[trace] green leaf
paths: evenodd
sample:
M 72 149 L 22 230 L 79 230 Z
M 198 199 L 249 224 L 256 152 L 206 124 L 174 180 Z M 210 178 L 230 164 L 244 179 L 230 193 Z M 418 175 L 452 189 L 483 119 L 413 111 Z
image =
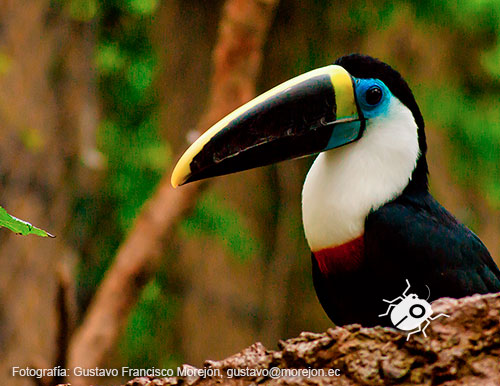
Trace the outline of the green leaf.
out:
M 44 237 L 56 237 L 41 229 L 34 226 L 30 223 L 19 219 L 7 213 L 7 212 L 4 208 L 0 207 L 0 227 L 5 227 L 18 234 L 24 235 L 33 234 Z

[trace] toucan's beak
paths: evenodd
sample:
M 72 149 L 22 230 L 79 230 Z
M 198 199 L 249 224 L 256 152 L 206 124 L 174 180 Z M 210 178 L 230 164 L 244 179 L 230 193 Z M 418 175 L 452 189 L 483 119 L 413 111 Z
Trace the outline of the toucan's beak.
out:
M 352 142 L 360 138 L 366 124 L 356 105 L 353 81 L 348 72 L 342 66 L 330 65 L 304 74 L 279 85 L 242 106 L 214 125 L 192 144 L 179 160 L 172 174 L 171 182 L 174 187 L 190 182 L 215 176 L 227 174 L 321 152 Z

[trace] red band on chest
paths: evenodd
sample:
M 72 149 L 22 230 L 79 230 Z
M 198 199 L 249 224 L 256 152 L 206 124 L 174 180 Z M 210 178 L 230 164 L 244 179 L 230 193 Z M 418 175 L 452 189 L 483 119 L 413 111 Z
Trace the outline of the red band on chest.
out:
M 359 237 L 339 246 L 324 249 L 313 253 L 322 274 L 326 276 L 330 274 L 355 270 L 359 268 L 363 260 L 364 252 L 364 238 L 363 235 Z

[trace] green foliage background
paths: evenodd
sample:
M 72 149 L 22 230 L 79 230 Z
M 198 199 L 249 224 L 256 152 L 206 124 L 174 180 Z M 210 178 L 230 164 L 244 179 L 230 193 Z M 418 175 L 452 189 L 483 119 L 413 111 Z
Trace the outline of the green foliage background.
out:
M 340 8 L 347 37 L 358 43 L 377 33 L 392 39 L 391 25 L 406 21 L 416 27 L 411 32 L 421 34 L 421 39 L 435 39 L 453 47 L 457 50 L 445 58 L 447 71 L 434 78 L 432 83 L 422 82 L 417 71 L 404 74 L 414 89 L 428 127 L 443 131 L 452 141 L 455 162 L 450 168 L 456 181 L 465 186 L 475 185 L 475 189 L 484 193 L 491 207 L 500 209 L 500 106 L 500 2 L 492 0 L 440 1 L 393 1 L 376 0 L 334 2 L 324 1 L 282 2 L 277 14 L 291 12 L 288 8 L 311 8 L 311 25 L 327 32 L 324 41 L 311 40 L 282 54 L 291 53 L 286 71 L 289 77 L 313 68 L 328 64 L 332 54 L 326 49 L 336 47 L 335 27 Z M 162 67 L 170 64 L 161 62 L 157 47 L 152 43 L 151 26 L 161 4 L 158 0 L 67 0 L 63 6 L 74 20 L 94 24 L 97 31 L 97 41 L 94 56 L 103 115 L 98 134 L 99 150 L 106 156 L 108 166 L 105 184 L 98 197 L 79 197 L 75 202 L 77 219 L 75 227 L 91 234 L 94 240 L 79 268 L 79 296 L 83 306 L 87 304 L 144 202 L 150 196 L 163 173 L 172 166 L 174 152 L 164 137 L 164 128 L 160 127 L 157 77 Z M 176 366 L 182 359 L 182 353 L 176 350 L 176 342 L 171 332 L 180 300 L 169 286 L 164 267 L 157 276 L 145 289 L 131 317 L 120 347 L 123 363 L 137 367 Z M 229 207 L 218 193 L 208 192 L 199 202 L 194 213 L 182 224 L 179 235 L 186 240 L 208 237 L 221 244 L 235 259 L 243 264 L 263 252 L 263 241 L 251 232 L 243 214 Z M 146 348 L 156 341 L 165 342 L 163 352 L 152 352 Z M 424 57 L 431 59 L 439 52 L 430 52 Z M 416 69 L 409 57 L 409 69 Z M 474 219 L 469 219 L 469 225 L 474 227 Z M 418 63 L 430 67 L 433 63 Z M 429 30 L 440 35 L 433 37 Z M 397 63 L 405 59 L 393 58 Z M 263 84 L 262 89 L 273 85 Z

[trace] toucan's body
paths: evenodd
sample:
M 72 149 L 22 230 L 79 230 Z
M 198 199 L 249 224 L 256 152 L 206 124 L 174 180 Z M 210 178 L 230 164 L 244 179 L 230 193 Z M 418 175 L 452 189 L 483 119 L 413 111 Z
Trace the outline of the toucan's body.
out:
M 341 58 L 333 65 L 309 72 L 278 86 L 236 110 L 207 131 L 183 155 L 172 175 L 173 186 L 200 179 L 234 172 L 306 155 L 320 153 L 308 174 L 303 189 L 303 218 L 305 234 L 312 251 L 312 266 L 314 283 L 320 302 L 331 319 L 337 324 L 360 323 L 365 325 L 388 324 L 388 320 L 379 318 L 385 307 L 381 299 L 394 299 L 404 288 L 406 278 L 421 297 L 430 296 L 430 300 L 445 296 L 454 297 L 500 291 L 500 272 L 485 247 L 477 237 L 443 208 L 428 192 L 424 122 L 410 89 L 398 73 L 386 64 L 367 56 L 350 55 Z
M 387 319 L 382 319 L 378 316 L 384 308 L 383 299 L 392 299 L 399 295 L 405 287 L 404 278 L 408 279 L 412 287 L 412 292 L 416 292 L 424 298 L 429 296 L 426 284 L 430 290 L 430 301 L 442 297 L 451 297 L 458 298 L 477 293 L 487 293 L 500 291 L 499 283 L 500 273 L 485 247 L 477 236 L 460 223 L 448 212 L 427 192 L 407 192 L 367 216 L 364 235 L 360 237 L 362 245 L 361 257 L 358 264 L 332 264 L 331 269 L 328 265 L 321 270 L 318 263 L 318 258 L 313 255 L 312 262 L 314 283 L 319 300 L 330 318 L 339 325 L 357 322 L 367 326 L 389 323 Z M 330 262 L 336 260 L 327 258 Z

